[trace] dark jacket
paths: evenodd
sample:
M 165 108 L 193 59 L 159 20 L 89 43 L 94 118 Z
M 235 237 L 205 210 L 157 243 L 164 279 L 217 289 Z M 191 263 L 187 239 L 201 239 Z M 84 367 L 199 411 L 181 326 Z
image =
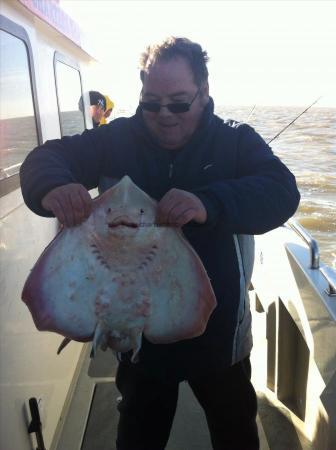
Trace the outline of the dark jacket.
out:
M 183 227 L 184 234 L 199 255 L 207 271 L 217 298 L 218 304 L 209 321 L 206 332 L 200 337 L 170 345 L 152 345 L 145 341 L 140 354 L 140 362 L 145 366 L 169 371 L 178 368 L 182 377 L 186 377 L 198 370 L 226 367 L 244 358 L 251 351 L 250 328 L 250 313 L 246 303 L 246 289 L 247 278 L 244 253 L 241 248 L 242 239 L 239 235 L 261 234 L 282 225 L 295 211 L 299 202 L 299 195 L 293 175 L 275 155 L 261 137 L 250 126 L 231 121 L 225 122 L 213 113 L 213 102 L 211 99 L 203 114 L 200 126 L 186 145 L 177 152 L 160 148 L 148 133 L 139 110 L 133 117 L 116 119 L 106 126 L 93 130 L 86 130 L 83 134 L 47 142 L 30 153 L 21 167 L 21 185 L 25 202 L 36 213 L 45 216 L 51 215 L 41 207 L 41 198 L 53 188 L 72 182 L 81 183 L 88 189 L 100 186 L 103 190 L 127 174 L 138 186 L 152 197 L 158 200 L 172 187 L 192 192 L 200 198 L 206 207 L 208 215 L 207 222 L 202 225 L 191 223 Z

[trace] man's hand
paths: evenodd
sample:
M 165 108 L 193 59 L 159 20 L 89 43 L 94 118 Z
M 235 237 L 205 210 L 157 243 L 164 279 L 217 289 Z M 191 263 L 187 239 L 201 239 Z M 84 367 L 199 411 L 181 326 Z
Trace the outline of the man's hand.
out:
M 88 218 L 92 209 L 92 200 L 89 193 L 83 185 L 72 183 L 54 189 L 44 196 L 41 203 L 44 209 L 51 211 L 60 222 L 67 227 L 72 227 L 78 225 Z
M 165 194 L 158 204 L 158 208 L 156 220 L 158 224 L 176 226 L 181 227 L 192 220 L 193 220 L 199 223 L 204 223 L 207 218 L 207 212 L 201 200 L 195 195 L 186 191 L 173 188 Z

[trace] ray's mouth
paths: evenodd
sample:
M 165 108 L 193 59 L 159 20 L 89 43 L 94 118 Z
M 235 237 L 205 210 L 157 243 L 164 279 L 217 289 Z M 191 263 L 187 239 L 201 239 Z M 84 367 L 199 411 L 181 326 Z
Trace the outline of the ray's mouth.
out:
M 116 221 L 109 223 L 108 222 L 108 227 L 112 229 L 113 228 L 122 227 L 122 226 L 130 228 L 138 228 L 139 226 L 137 223 L 124 221 L 125 220 L 119 220 L 121 221 Z

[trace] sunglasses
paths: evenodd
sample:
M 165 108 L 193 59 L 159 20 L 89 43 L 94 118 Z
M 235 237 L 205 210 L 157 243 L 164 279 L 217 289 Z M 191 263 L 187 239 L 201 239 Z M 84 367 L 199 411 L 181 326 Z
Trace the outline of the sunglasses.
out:
M 195 95 L 191 101 L 190 103 L 184 102 L 186 103 L 172 103 L 164 105 L 159 104 L 161 103 L 155 102 L 146 102 L 140 101 L 139 105 L 140 105 L 141 109 L 147 111 L 155 113 L 158 113 L 163 107 L 167 108 L 169 112 L 176 114 L 180 113 L 184 113 L 189 111 L 191 106 L 198 95 L 200 91 L 200 89 L 198 89 Z

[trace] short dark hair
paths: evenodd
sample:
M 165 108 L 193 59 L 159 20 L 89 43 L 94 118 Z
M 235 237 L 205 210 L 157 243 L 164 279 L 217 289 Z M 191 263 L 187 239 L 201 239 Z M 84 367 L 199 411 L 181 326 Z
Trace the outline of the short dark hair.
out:
M 140 77 L 143 83 L 145 73 L 149 72 L 151 67 L 158 61 L 169 61 L 177 57 L 183 57 L 188 63 L 192 71 L 196 85 L 200 86 L 204 82 L 208 80 L 208 70 L 206 65 L 209 60 L 208 54 L 202 48 L 198 43 L 193 42 L 186 38 L 173 36 L 165 39 L 162 43 L 150 45 L 146 48 L 146 51 L 141 54 L 140 61 Z
M 102 107 L 105 112 L 106 108 L 106 101 L 105 96 L 98 91 L 89 91 L 89 95 L 90 105 L 96 105 Z M 84 107 L 83 96 L 81 96 L 78 103 L 78 107 L 81 112 L 84 112 Z
M 96 105 L 102 107 L 105 111 L 106 109 L 106 101 L 105 96 L 98 91 L 89 91 L 90 103 L 90 105 Z

